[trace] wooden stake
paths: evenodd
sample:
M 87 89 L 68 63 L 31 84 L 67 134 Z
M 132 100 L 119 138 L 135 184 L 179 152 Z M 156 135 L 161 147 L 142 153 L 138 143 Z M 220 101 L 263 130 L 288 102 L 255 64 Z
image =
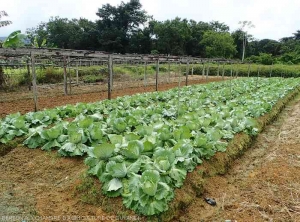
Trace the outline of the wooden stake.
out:
M 76 82 L 78 86 L 79 84 L 79 74 L 78 71 L 79 73 L 78 68 L 78 62 L 76 62 Z
M 170 83 L 170 78 L 171 72 L 170 65 L 170 61 L 168 61 L 168 83 Z
M 272 77 L 273 65 L 275 64 L 272 63 L 270 74 L 270 79 Z
M 251 64 L 249 62 L 248 67 L 248 79 L 250 76 L 250 68 Z
M 72 83 L 71 75 L 70 66 L 70 57 L 68 57 L 68 63 L 67 67 L 68 67 L 69 81 L 69 94 L 73 93 L 72 92 L 72 87 L 71 89 Z
M 208 79 L 210 68 L 210 64 L 208 64 L 207 68 L 206 77 L 206 81 L 208 81 Z
M 144 65 L 144 85 L 146 88 L 147 84 L 147 80 L 146 76 L 147 68 L 147 63 L 145 60 Z
M 187 61 L 186 74 L 186 78 L 185 85 L 188 86 L 188 82 L 189 68 L 189 61 Z
M 159 68 L 159 59 L 157 59 L 156 68 L 156 91 L 158 91 L 158 82 Z
M 28 81 L 27 79 L 28 83 L 28 88 L 30 92 L 31 89 L 31 84 L 32 84 L 30 80 L 30 76 L 31 78 L 30 73 L 29 58 L 26 62 L 27 68 L 27 77 Z
M 222 80 L 224 80 L 225 70 L 225 62 L 223 65 L 222 76 Z
M 67 64 L 66 57 L 66 56 L 63 57 L 64 63 L 64 68 L 63 66 L 64 72 L 64 94 L 67 95 L 68 95 L 67 82 L 67 73 L 66 64 L 67 66 L 66 62 Z
M 112 57 L 113 56 L 109 55 L 108 60 L 108 70 L 109 74 L 108 75 L 108 99 L 111 100 L 111 81 L 113 74 L 113 69 L 112 71 L 113 63 Z
M 36 76 L 35 67 L 35 57 L 33 53 L 31 56 L 32 73 L 32 81 L 33 89 L 34 105 L 34 111 L 36 112 L 38 109 L 38 105 L 37 90 Z

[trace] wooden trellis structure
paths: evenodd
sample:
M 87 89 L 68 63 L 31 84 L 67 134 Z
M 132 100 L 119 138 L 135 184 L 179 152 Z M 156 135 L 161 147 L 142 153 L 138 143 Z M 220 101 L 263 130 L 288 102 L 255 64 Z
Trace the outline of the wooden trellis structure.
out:
M 107 65 L 108 69 L 108 99 L 111 99 L 111 95 L 113 84 L 113 68 L 114 64 L 129 64 L 144 64 L 145 75 L 144 80 L 146 83 L 146 73 L 147 65 L 151 64 L 156 65 L 155 86 L 156 92 L 158 89 L 158 78 L 160 64 L 168 64 L 168 72 L 170 77 L 170 64 L 173 63 L 186 65 L 185 78 L 185 85 L 188 85 L 188 76 L 194 73 L 194 65 L 199 64 L 203 64 L 203 76 L 206 75 L 206 80 L 208 77 L 210 68 L 209 63 L 218 63 L 218 77 L 222 72 L 222 77 L 224 80 L 224 64 L 234 64 L 239 63 L 239 61 L 220 59 L 211 59 L 195 57 L 181 56 L 159 55 L 118 54 L 111 54 L 99 51 L 78 50 L 43 48 L 39 49 L 35 48 L 26 48 L 8 49 L 0 48 L 0 66 L 12 66 L 16 67 L 21 66 L 26 66 L 28 70 L 28 75 L 31 69 L 33 94 L 34 102 L 34 110 L 37 111 L 38 107 L 36 71 L 35 72 L 37 66 L 51 66 L 62 67 L 64 71 L 64 94 L 68 96 L 68 82 L 67 69 L 72 69 L 76 70 L 77 82 L 78 85 L 78 67 L 96 65 Z

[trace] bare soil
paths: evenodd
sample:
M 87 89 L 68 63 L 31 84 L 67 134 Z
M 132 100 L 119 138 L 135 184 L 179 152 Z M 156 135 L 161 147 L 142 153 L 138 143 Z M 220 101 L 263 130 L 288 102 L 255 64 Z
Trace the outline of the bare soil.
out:
M 226 220 L 239 221 L 289 221 L 293 222 L 300 221 L 300 98 L 298 97 L 297 101 L 287 107 L 280 116 L 278 120 L 266 128 L 264 132 L 259 135 L 256 141 L 248 151 L 239 159 L 234 162 L 232 168 L 225 176 L 215 176 L 209 179 L 205 186 L 206 190 L 204 197 L 214 198 L 217 202 L 217 206 L 214 207 L 209 205 L 201 198 L 195 200 L 178 220 L 191 222 L 206 221 L 223 222 Z
M 87 103 L 88 102 L 94 102 L 107 99 L 107 85 L 103 83 L 99 83 L 95 84 L 90 84 L 74 86 L 72 88 L 72 94 L 67 96 L 63 95 L 63 85 L 42 85 L 38 87 L 39 96 L 38 99 L 38 109 L 41 110 L 47 108 L 52 108 L 68 104 L 75 104 L 81 102 Z M 0 92 L 0 119 L 8 114 L 19 112 L 23 114 L 34 110 L 33 93 L 25 88 L 14 92 Z M 115 82 L 113 91 L 112 92 L 112 98 L 114 98 L 126 95 L 132 95 L 137 93 L 150 92 L 155 92 L 155 86 L 153 80 L 149 81 L 147 86 L 143 86 L 143 81 L 127 82 Z M 209 82 L 222 81 L 222 78 L 210 77 L 207 79 L 200 76 L 189 76 L 188 85 L 199 84 L 204 84 Z M 164 91 L 178 86 L 178 78 L 171 78 L 170 84 L 166 82 L 158 84 L 158 91 Z M 185 85 L 184 77 L 181 77 L 181 86 Z

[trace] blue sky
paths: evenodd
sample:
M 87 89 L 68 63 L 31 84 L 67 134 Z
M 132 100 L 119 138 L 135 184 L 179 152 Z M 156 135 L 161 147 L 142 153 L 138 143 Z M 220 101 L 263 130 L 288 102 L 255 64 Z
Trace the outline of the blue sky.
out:
M 249 20 L 253 22 L 256 27 L 248 31 L 258 39 L 270 38 L 278 40 L 282 37 L 289 36 L 298 29 L 300 29 L 300 18 L 299 13 L 300 5 L 300 1 L 294 0 L 286 0 L 282 1 L 276 0 L 186 0 L 141 0 L 144 9 L 157 20 L 163 20 L 175 18 L 177 16 L 185 18 L 208 22 L 214 20 L 224 22 L 229 25 L 232 31 L 239 27 L 238 22 L 244 20 Z M 97 16 L 95 14 L 98 8 L 107 3 L 114 5 L 118 5 L 122 1 L 116 0 L 22 0 L 0 0 L 0 10 L 4 10 L 10 15 L 6 18 L 11 20 L 14 23 L 8 27 L 0 28 L 0 36 L 6 36 L 13 31 L 18 30 L 24 31 L 28 28 L 34 27 L 42 21 L 48 21 L 51 16 L 57 16 L 69 18 L 76 18 L 83 17 L 92 20 L 96 20 Z

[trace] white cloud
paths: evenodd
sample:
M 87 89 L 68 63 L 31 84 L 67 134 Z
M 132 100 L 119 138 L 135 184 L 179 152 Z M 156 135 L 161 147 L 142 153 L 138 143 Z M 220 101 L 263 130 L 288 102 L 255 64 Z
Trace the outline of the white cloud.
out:
M 287 36 L 291 36 L 293 32 L 300 28 L 300 19 L 299 15 L 300 1 L 294 0 L 286 0 L 284 1 L 272 0 L 181 0 L 140 0 L 145 10 L 157 20 L 165 20 L 177 17 L 192 19 L 198 21 L 207 21 L 216 20 L 224 22 L 230 26 L 231 30 L 235 30 L 239 27 L 238 22 L 242 20 L 250 20 L 257 26 L 249 31 L 258 39 L 268 38 L 277 39 Z M 0 10 L 6 10 L 9 15 L 9 19 L 13 21 L 12 25 L 0 29 L 0 36 L 6 36 L 12 31 L 21 29 L 23 32 L 28 28 L 34 27 L 42 21 L 48 21 L 51 16 L 57 16 L 71 18 L 76 18 L 83 17 L 92 20 L 97 19 L 96 12 L 98 8 L 107 3 L 114 5 L 120 4 L 120 0 L 25 0 L 0 0 Z

